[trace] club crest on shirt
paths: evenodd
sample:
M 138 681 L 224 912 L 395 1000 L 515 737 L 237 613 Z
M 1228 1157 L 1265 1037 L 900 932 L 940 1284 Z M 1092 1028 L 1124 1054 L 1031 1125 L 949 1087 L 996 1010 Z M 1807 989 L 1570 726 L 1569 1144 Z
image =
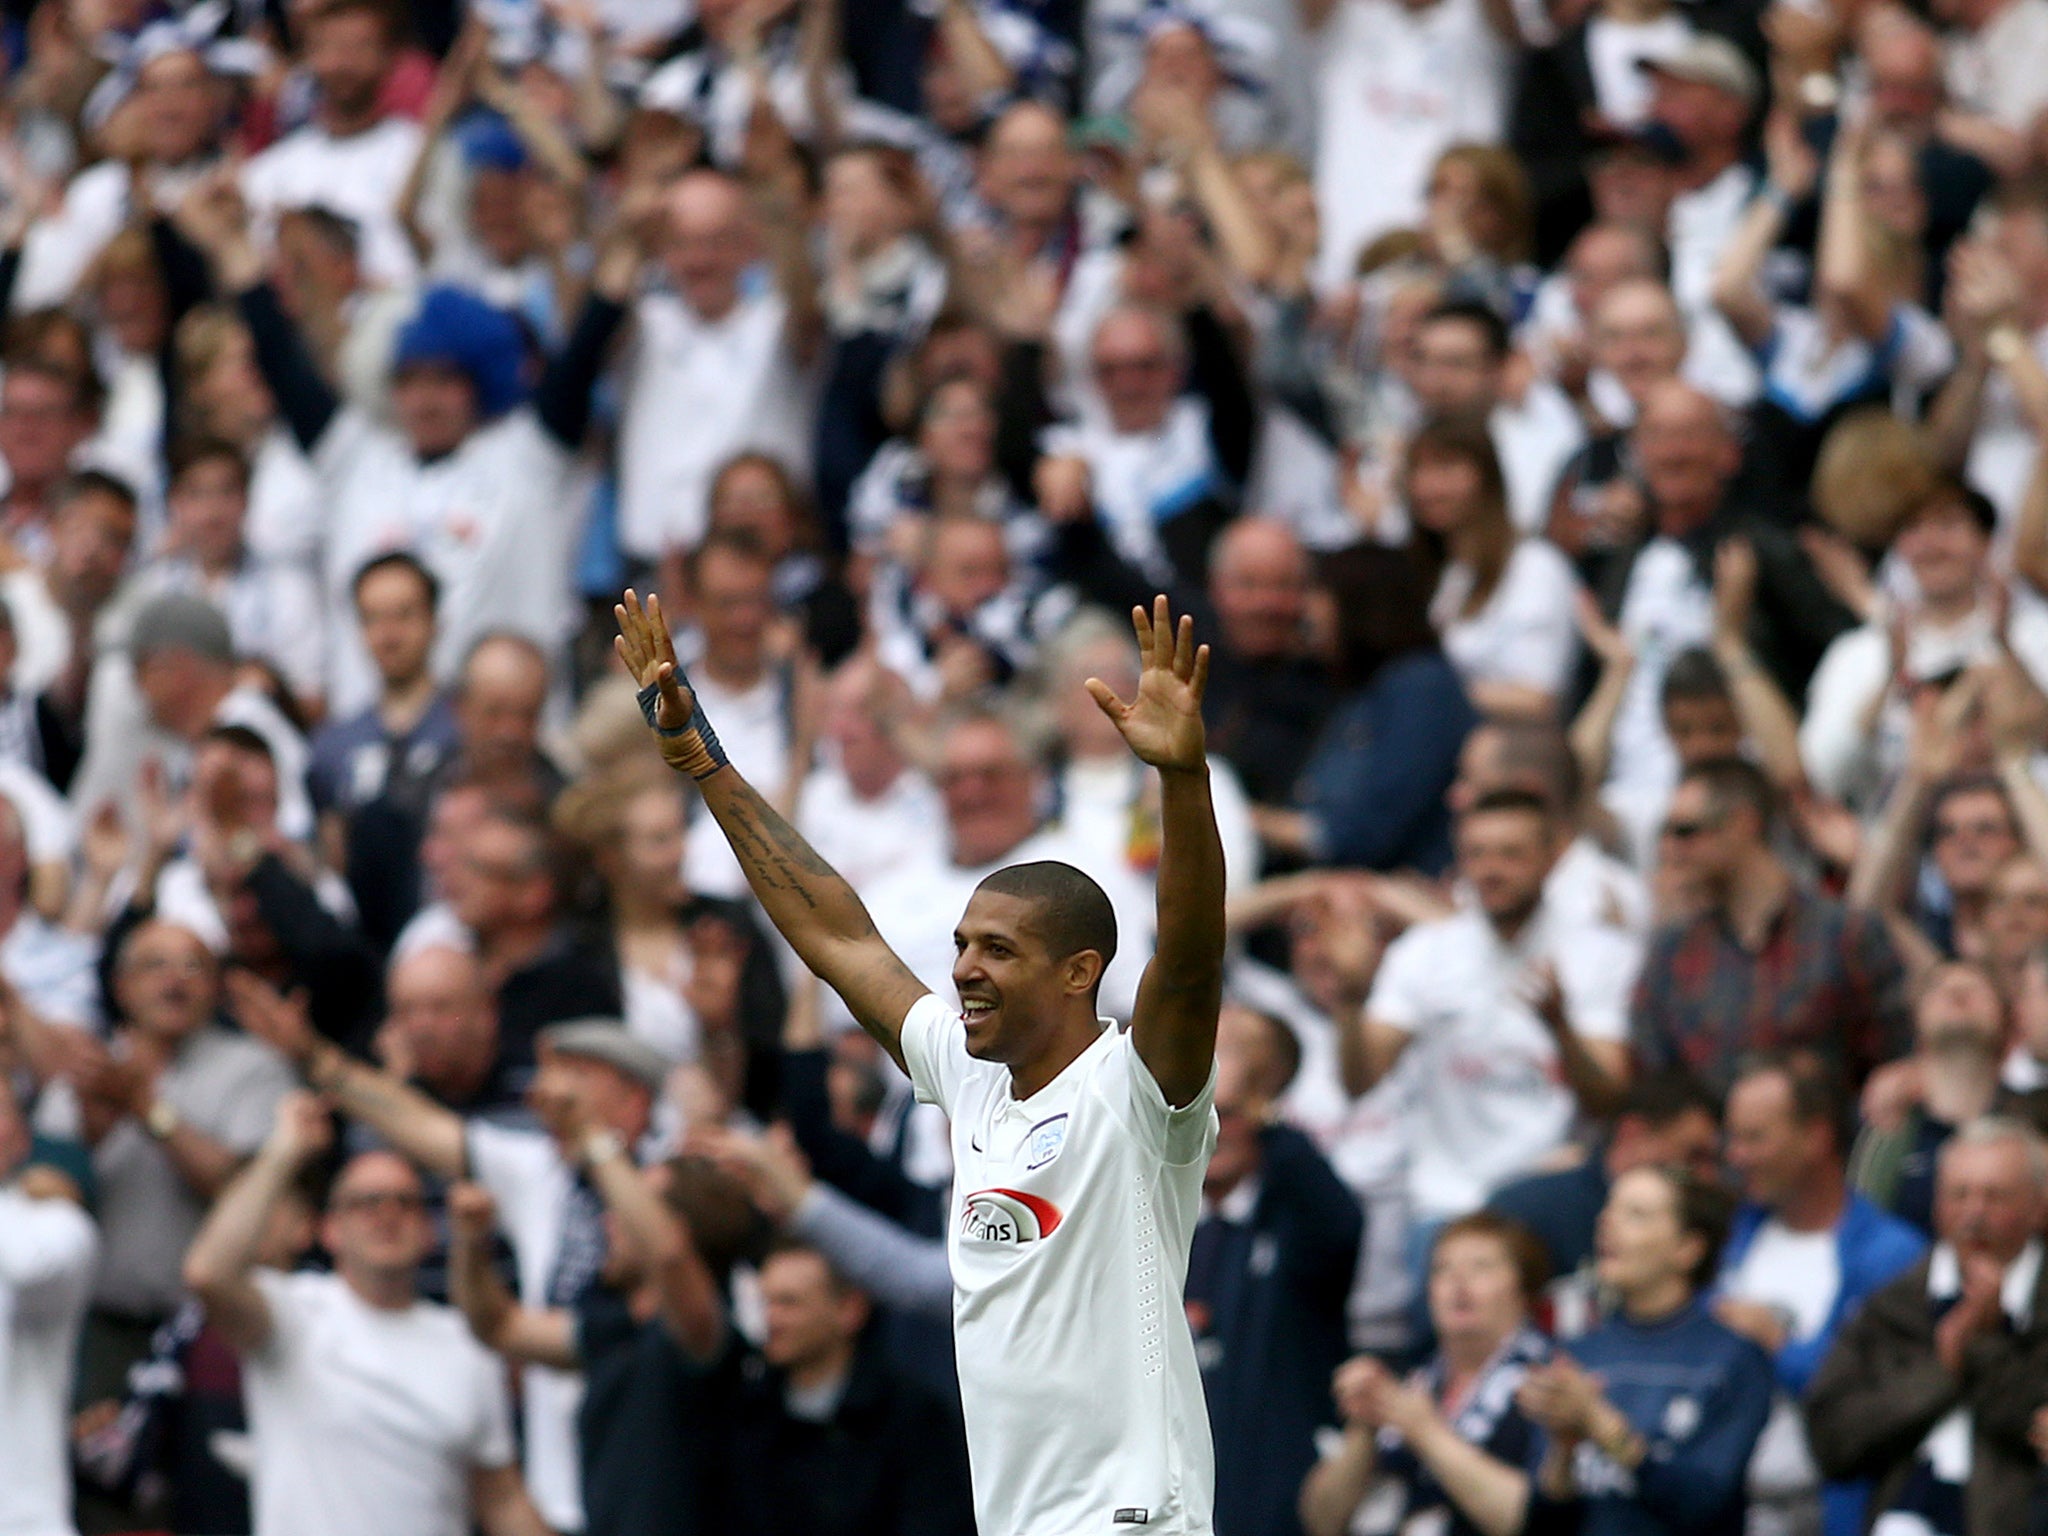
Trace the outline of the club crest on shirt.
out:
M 1069 1115 L 1062 1113 L 1042 1121 L 1033 1126 L 1027 1134 L 1025 1146 L 1027 1156 L 1026 1171 L 1035 1170 L 1053 1161 L 1062 1151 L 1067 1134 Z
M 1063 1215 L 1058 1208 L 1040 1196 L 1003 1188 L 988 1188 L 970 1193 L 964 1198 L 961 1213 L 961 1233 L 965 1237 L 996 1243 L 1017 1244 L 1034 1242 L 1050 1235 L 1060 1224 Z

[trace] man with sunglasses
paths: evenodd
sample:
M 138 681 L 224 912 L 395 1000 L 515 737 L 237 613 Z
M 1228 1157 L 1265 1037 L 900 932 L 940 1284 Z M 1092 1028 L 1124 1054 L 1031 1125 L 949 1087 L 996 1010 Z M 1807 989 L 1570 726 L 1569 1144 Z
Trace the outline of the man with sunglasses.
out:
M 1809 1048 L 1856 1085 L 1877 1066 L 1902 1054 L 1909 1040 L 1904 970 L 1879 915 L 1843 905 L 1803 886 L 1772 848 L 1777 798 L 1762 770 L 1742 758 L 1703 761 L 1686 771 L 1672 797 L 1662 830 L 1661 854 L 1692 912 L 1657 935 L 1641 972 L 1631 1012 L 1638 1063 L 1645 1072 L 1683 1067 L 1718 1094 L 1732 1086 L 1740 1059 L 1749 1053 Z
M 491 1536 L 544 1536 L 548 1529 L 534 1508 L 518 1470 L 503 1370 L 451 1308 L 418 1299 L 416 1272 L 435 1240 L 420 1176 L 403 1158 L 389 1151 L 364 1152 L 345 1162 L 334 1182 L 318 1232 L 335 1265 L 332 1273 L 280 1273 L 255 1263 L 268 1224 L 289 1187 L 332 1146 L 328 1111 L 310 1094 L 294 1093 L 281 1102 L 271 1138 L 222 1196 L 187 1255 L 184 1277 L 242 1360 L 253 1455 L 252 1496 L 256 1536 L 462 1536 L 475 1525 Z

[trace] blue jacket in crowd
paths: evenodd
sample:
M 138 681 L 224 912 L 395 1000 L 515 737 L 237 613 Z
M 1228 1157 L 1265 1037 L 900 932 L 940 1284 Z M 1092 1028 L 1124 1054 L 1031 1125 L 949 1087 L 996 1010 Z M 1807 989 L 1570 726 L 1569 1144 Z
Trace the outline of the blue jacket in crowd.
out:
M 1836 1233 L 1840 1288 L 1822 1328 L 1810 1338 L 1790 1340 L 1773 1360 L 1778 1386 L 1790 1397 L 1800 1399 L 1834 1343 L 1838 1331 L 1869 1296 L 1918 1262 L 1928 1247 L 1923 1233 L 1884 1211 L 1864 1196 L 1852 1192 Z M 1861 1536 L 1871 1489 L 1866 1482 L 1827 1482 L 1822 1489 L 1824 1536 Z M 1740 1264 L 1770 1213 L 1761 1206 L 1746 1203 L 1737 1213 L 1721 1260 L 1724 1277 Z
M 1645 1325 L 1617 1315 L 1568 1347 L 1580 1366 L 1602 1378 L 1607 1398 L 1648 1443 L 1648 1456 L 1630 1473 L 1586 1443 L 1579 1447 L 1577 1469 L 1581 1497 L 1570 1506 L 1532 1503 L 1528 1536 L 1574 1531 L 1580 1536 L 1744 1536 L 1747 1465 L 1772 1407 L 1775 1381 L 1769 1359 L 1756 1345 L 1716 1322 L 1702 1297 L 1668 1317 Z

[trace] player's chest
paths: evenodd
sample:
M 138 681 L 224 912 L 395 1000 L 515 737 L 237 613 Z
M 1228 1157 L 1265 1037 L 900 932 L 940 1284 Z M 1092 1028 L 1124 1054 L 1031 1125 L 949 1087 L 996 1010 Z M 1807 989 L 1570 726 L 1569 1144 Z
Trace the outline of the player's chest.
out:
M 1109 1174 L 1100 1140 L 1107 1127 L 1094 1125 L 1079 1105 L 997 1103 L 979 1108 L 955 1128 L 955 1229 L 963 1245 L 1016 1248 L 1052 1238 L 1085 1211 L 1100 1212 Z

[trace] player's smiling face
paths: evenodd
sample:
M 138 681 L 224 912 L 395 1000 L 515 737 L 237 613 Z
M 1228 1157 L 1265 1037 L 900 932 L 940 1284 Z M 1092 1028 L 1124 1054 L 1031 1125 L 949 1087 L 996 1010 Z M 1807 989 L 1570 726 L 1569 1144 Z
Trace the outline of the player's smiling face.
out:
M 1029 923 L 1033 903 L 1023 898 L 982 890 L 973 895 L 954 934 L 956 954 L 952 975 L 960 999 L 968 1052 L 977 1058 L 1012 1065 L 1029 1060 L 1042 1047 L 1059 1019 L 1061 998 L 1077 981 L 1076 964 L 1100 966 L 1088 956 L 1057 958 Z M 1085 991 L 1092 975 L 1079 978 Z

